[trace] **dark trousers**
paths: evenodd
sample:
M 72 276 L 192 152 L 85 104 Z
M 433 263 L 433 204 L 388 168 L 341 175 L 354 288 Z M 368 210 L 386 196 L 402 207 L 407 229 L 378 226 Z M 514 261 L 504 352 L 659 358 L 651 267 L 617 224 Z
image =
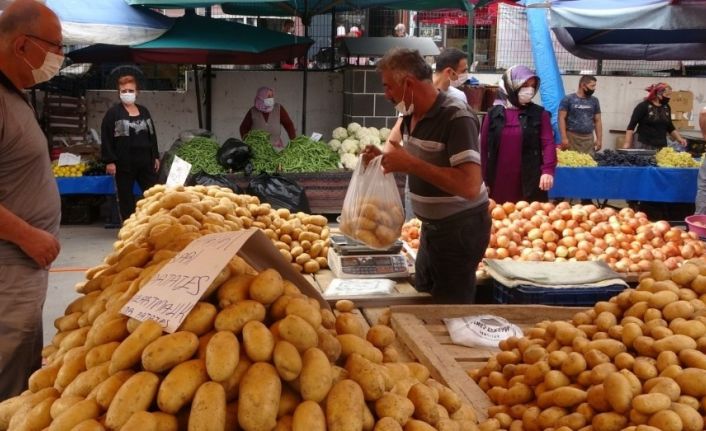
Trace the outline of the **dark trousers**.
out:
M 136 204 L 136 199 L 132 189 L 136 180 L 143 192 L 155 185 L 157 182 L 157 174 L 154 170 L 154 165 L 150 165 L 123 167 L 118 164 L 115 177 L 120 214 L 122 221 L 126 220 L 135 210 Z
M 473 303 L 475 299 L 476 271 L 490 240 L 491 222 L 487 204 L 481 207 L 461 212 L 445 219 L 433 221 L 423 220 L 419 249 L 415 265 L 415 286 L 418 291 L 430 292 L 435 303 L 448 304 L 460 304 Z

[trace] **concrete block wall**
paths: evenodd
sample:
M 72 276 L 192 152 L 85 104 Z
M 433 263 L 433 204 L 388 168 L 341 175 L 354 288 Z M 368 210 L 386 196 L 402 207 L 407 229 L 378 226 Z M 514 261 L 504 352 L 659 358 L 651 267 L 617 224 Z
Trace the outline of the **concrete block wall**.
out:
M 393 105 L 384 95 L 384 91 L 379 73 L 373 68 L 346 68 L 343 73 L 343 126 L 355 121 L 366 127 L 386 127 L 391 128 L 397 120 L 397 115 Z

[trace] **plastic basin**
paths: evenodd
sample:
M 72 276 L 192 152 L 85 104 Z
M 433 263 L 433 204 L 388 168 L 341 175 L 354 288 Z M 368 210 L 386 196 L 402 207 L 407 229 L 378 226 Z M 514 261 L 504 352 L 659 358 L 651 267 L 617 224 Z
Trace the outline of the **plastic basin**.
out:
M 686 217 L 685 221 L 688 227 L 689 231 L 694 232 L 701 237 L 706 237 L 706 215 L 700 214 L 696 214 L 698 215 L 693 215 Z

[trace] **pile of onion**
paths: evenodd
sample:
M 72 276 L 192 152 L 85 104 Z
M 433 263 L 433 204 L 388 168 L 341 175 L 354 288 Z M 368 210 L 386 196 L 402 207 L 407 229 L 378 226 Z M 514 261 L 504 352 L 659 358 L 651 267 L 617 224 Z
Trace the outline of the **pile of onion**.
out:
M 492 219 L 491 239 L 484 257 L 491 259 L 508 259 L 530 261 L 576 261 L 597 260 L 604 261 L 617 272 L 639 272 L 649 270 L 651 260 L 662 260 L 670 270 L 675 268 L 684 260 L 704 255 L 704 246 L 696 234 L 672 226 L 666 221 L 650 222 L 645 214 L 626 207 L 618 211 L 612 208 L 598 208 L 593 205 L 570 205 L 567 201 L 558 204 L 522 201 L 515 203 L 509 202 L 499 205 L 491 200 L 490 207 Z

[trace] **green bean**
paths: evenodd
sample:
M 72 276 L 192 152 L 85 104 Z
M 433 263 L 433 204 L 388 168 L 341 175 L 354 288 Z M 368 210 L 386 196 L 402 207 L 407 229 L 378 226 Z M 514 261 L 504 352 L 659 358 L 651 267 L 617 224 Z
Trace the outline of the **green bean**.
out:
M 217 157 L 217 153 L 219 146 L 217 142 L 212 139 L 204 137 L 195 137 L 184 144 L 177 150 L 176 155 L 192 165 L 191 173 L 205 172 L 212 175 L 219 174 L 226 172 L 225 168 L 219 164 Z
M 328 147 L 325 143 L 313 141 L 309 137 L 301 135 L 290 141 L 286 148 L 277 154 L 269 141 L 269 134 L 262 131 L 251 131 L 244 139 L 245 143 L 251 147 L 253 168 L 255 172 L 266 172 L 271 173 L 280 171 L 290 173 L 335 171 L 340 161 L 339 155 Z

